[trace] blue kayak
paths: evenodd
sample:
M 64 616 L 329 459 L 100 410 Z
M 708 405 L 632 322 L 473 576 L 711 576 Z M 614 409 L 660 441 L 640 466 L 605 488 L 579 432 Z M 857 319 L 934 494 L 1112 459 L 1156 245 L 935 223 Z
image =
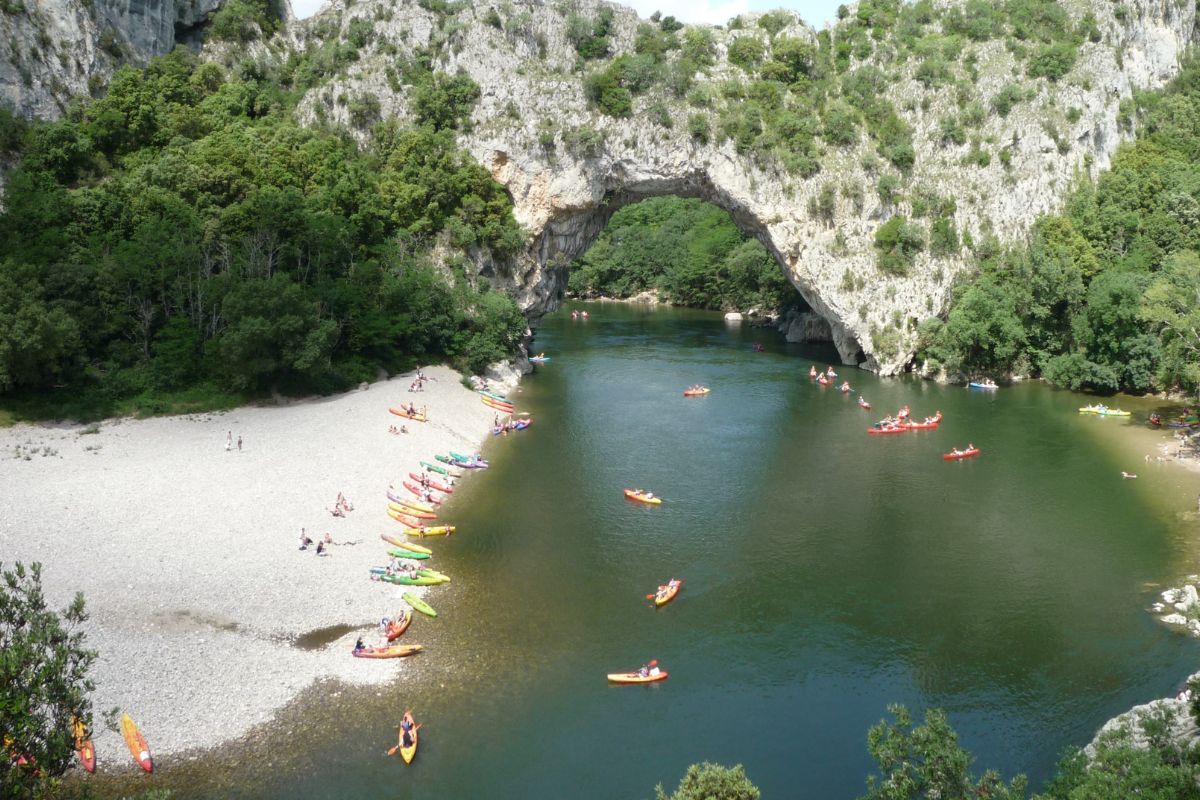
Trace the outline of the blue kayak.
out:
M 993 385 L 988 385 L 975 382 L 970 382 L 969 385 L 971 388 L 982 389 L 996 389 L 1000 387 Z
M 551 361 L 551 357 L 544 357 L 534 356 L 529 358 L 530 363 L 547 363 Z

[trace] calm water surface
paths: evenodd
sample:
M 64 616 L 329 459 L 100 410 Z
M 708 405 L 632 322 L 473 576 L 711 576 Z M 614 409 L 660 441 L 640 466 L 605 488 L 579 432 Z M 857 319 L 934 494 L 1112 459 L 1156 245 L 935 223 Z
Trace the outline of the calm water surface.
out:
M 809 382 L 810 358 L 823 366 L 834 353 L 784 346 L 773 332 L 726 327 L 718 314 L 590 304 L 591 321 L 574 321 L 561 312 L 545 320 L 534 346 L 554 357 L 521 385 L 517 406 L 534 414 L 533 428 L 488 445 L 494 468 L 465 481 L 449 509 L 462 534 L 435 546 L 437 566 L 455 579 L 430 597 L 442 615 L 412 626 L 429 651 L 393 687 L 320 687 L 240 752 L 176 769 L 154 779 L 188 797 L 307 798 L 646 798 L 658 781 L 672 787 L 692 761 L 741 762 L 768 798 L 852 798 L 871 769 L 864 736 L 892 702 L 944 707 L 978 764 L 1045 780 L 1063 746 L 1084 744 L 1102 721 L 1134 704 L 1172 692 L 1195 666 L 1200 646 L 1157 625 L 1146 611 L 1158 583 L 1179 572 L 1169 520 L 1119 477 L 1120 463 L 1086 434 L 1088 425 L 1109 423 L 1074 413 L 1082 398 L 1034 384 L 988 393 L 840 370 L 876 407 L 869 415 L 849 397 Z M 866 436 L 868 421 L 907 402 L 917 416 L 945 411 L 941 429 L 892 437 Z M 415 765 L 381 757 L 401 709 L 410 705 L 425 724 Z M 671 679 L 650 687 L 609 687 L 604 673 L 629 669 L 657 657 Z M 644 596 L 672 575 L 687 579 L 676 603 L 656 612 Z M 649 487 L 667 500 L 656 509 L 623 500 L 624 486 Z M 969 440 L 984 448 L 981 459 L 944 463 L 940 454 Z M 714 388 L 707 398 L 683 399 L 680 391 L 695 381 Z

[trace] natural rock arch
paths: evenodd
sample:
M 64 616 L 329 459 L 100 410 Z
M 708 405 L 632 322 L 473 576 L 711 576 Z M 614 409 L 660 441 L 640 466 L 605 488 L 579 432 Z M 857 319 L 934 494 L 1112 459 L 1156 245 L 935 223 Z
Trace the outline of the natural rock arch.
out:
M 604 187 L 601 199 L 594 205 L 567 209 L 545 221 L 523 260 L 527 267 L 541 274 L 535 281 L 527 273 L 505 287 L 518 296 L 523 307 L 534 317 L 555 309 L 563 298 L 571 265 L 588 250 L 616 212 L 626 206 L 654 197 L 671 196 L 697 198 L 713 204 L 728 213 L 738 229 L 762 243 L 787 277 L 792 280 L 808 307 L 828 323 L 832 340 L 846 365 L 861 363 L 865 357 L 857 339 L 829 310 L 821 308 L 820 295 L 799 281 L 772 237 L 770 228 L 749 209 L 738 203 L 702 170 L 684 170 L 676 175 L 641 175 L 625 173 L 618 184 Z M 507 155 L 494 150 L 490 162 L 493 174 L 499 181 L 511 187 L 515 179 L 510 173 Z M 502 281 L 504 275 L 488 274 L 491 279 Z
M 563 265 L 582 253 L 618 204 L 658 194 L 692 194 L 715 202 L 767 247 L 814 310 L 829 321 L 842 359 L 853 363 L 861 346 L 867 367 L 889 375 L 911 363 L 919 320 L 946 312 L 954 278 L 972 263 L 967 247 L 917 254 L 902 276 L 879 270 L 874 235 L 892 215 L 917 215 L 915 197 L 924 192 L 955 200 L 947 217 L 959 233 L 1011 241 L 1023 236 L 1038 215 L 1054 210 L 1075 180 L 1103 169 L 1132 128 L 1118 123 L 1121 102 L 1137 89 L 1158 88 L 1178 72 L 1181 55 L 1195 35 L 1195 5 L 1142 0 L 1093 6 L 1091 24 L 1098 35 L 1080 44 L 1071 70 L 1056 81 L 1028 77 L 1026 67 L 998 38 L 970 44 L 975 79 L 958 81 L 983 108 L 1007 86 L 1018 85 L 1022 100 L 1006 114 L 988 113 L 974 123 L 974 144 L 946 139 L 942 120 L 961 111 L 962 99 L 953 85 L 927 85 L 916 79 L 917 60 L 889 63 L 884 46 L 851 66 L 879 64 L 886 78 L 877 95 L 888 99 L 912 137 L 912 165 L 901 172 L 876 154 L 882 147 L 861 130 L 849 144 L 818 143 L 819 169 L 801 175 L 788 171 L 777 157 L 738 147 L 710 108 L 656 86 L 636 97 L 628 118 L 605 116 L 588 101 L 579 68 L 595 73 L 608 61 L 583 62 L 568 35 L 569 22 L 610 10 L 609 53 L 632 53 L 640 20 L 632 10 L 594 0 L 509 0 L 494 7 L 485 2 L 445 8 L 411 0 L 334 0 L 324 13 L 290 31 L 298 44 L 334 29 L 345 39 L 351 21 L 369 20 L 379 56 L 363 55 L 343 74 L 309 93 L 300 105 L 301 117 L 351 124 L 348 99 L 371 95 L 384 117 L 409 117 L 409 89 L 393 65 L 405 59 L 430 59 L 436 71 L 469 74 L 482 93 L 460 142 L 512 195 L 515 217 L 531 234 L 529 249 L 512 263 L 480 265 L 496 284 L 511 291 L 533 316 L 551 309 L 562 296 Z M 726 88 L 752 79 L 726 58 L 730 43 L 744 36 L 769 37 L 751 18 L 733 30 L 711 29 L 713 66 L 690 77 L 713 101 Z M 816 44 L 818 34 L 795 19 L 777 34 Z M 896 176 L 904 194 L 894 201 L 875 190 L 882 174 Z M 1075 25 L 1084 9 L 1064 6 Z

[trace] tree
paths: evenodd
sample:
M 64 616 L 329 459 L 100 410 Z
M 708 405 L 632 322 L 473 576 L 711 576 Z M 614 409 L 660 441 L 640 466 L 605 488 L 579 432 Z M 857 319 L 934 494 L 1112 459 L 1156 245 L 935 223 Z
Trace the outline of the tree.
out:
M 924 724 L 914 728 L 909 712 L 903 705 L 889 706 L 894 722 L 882 720 L 871 728 L 868 734 L 868 750 L 884 775 L 868 778 L 868 792 L 861 800 L 955 800 L 984 797 L 994 800 L 1021 800 L 1025 795 L 1026 779 L 1019 775 L 1007 785 L 996 772 L 990 770 L 977 779 L 969 773 L 972 756 L 957 743 L 957 736 L 948 723 L 945 713 L 939 709 L 931 709 L 926 712 Z
M 676 792 L 668 796 L 661 785 L 656 787 L 656 800 L 760 800 L 760 791 L 745 775 L 743 766 L 739 764 L 731 768 L 708 762 L 690 765 Z
M 1166 386 L 1177 384 L 1194 391 L 1200 386 L 1200 256 L 1192 252 L 1181 252 L 1168 257 L 1159 276 L 1151 283 L 1144 296 L 1141 308 L 1142 317 L 1158 331 L 1163 340 L 1164 354 L 1161 379 Z
M 87 618 L 81 593 L 59 614 L 48 607 L 42 591 L 41 565 L 36 562 L 27 568 L 18 561 L 12 569 L 0 569 L 0 729 L 6 740 L 6 750 L 0 758 L 0 795 L 13 798 L 32 797 L 48 788 L 49 784 L 67 769 L 73 754 L 72 716 L 90 725 L 91 705 L 86 694 L 94 688 L 86 675 L 97 654 L 84 647 L 84 634 L 78 629 Z M 9 763 L 9 754 L 25 755 L 26 765 Z

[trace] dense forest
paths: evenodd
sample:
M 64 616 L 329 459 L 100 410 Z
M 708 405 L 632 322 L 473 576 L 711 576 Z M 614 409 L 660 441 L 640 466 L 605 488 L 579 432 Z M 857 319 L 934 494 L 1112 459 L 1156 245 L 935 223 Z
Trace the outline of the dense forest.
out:
M 422 102 L 413 127 L 380 122 L 362 147 L 343 130 L 298 125 L 292 112 L 302 87 L 303 63 L 274 73 L 246 62 L 231 72 L 180 49 L 142 69 L 122 68 L 101 99 L 78 103 L 62 121 L 26 125 L 6 115 L 0 122 L 0 147 L 20 162 L 8 177 L 0 226 L 0 403 L 18 413 L 87 417 L 123 411 L 158 412 L 231 403 L 266 392 L 329 391 L 436 358 L 473 370 L 512 353 L 525 329 L 525 320 L 511 299 L 470 282 L 462 252 L 482 248 L 504 257 L 524 244 L 507 195 L 455 142 L 455 132 L 479 95 L 469 80 L 436 76 L 420 63 L 406 67 Z
M 1119 148 L 1108 171 L 1095 182 L 1083 180 L 1067 200 L 1061 213 L 1039 219 L 1025 244 L 1004 249 L 991 239 L 975 246 L 976 272 L 957 285 L 948 319 L 929 319 L 922 325 L 922 356 L 930 367 L 969 374 L 1039 374 L 1058 386 L 1105 392 L 1167 390 L 1194 392 L 1200 387 L 1200 127 L 1200 66 L 1192 61 L 1164 92 L 1139 94 L 1124 123 L 1137 126 L 1137 140 Z
M 618 210 L 591 248 L 572 268 L 569 289 L 576 294 L 596 293 L 617 297 L 628 297 L 651 289 L 667 302 L 694 307 L 724 310 L 775 309 L 801 298 L 759 241 L 745 237 L 725 211 L 699 200 L 660 196 Z

